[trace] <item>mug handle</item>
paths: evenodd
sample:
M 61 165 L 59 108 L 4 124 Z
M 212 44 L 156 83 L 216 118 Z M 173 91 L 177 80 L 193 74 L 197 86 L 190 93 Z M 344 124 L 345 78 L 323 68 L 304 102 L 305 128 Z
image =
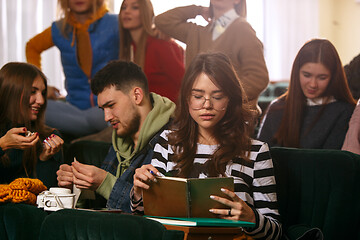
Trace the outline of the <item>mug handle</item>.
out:
M 49 200 L 45 201 L 44 205 L 47 207 L 57 207 L 57 203 L 53 201 Z M 52 203 L 55 203 L 55 205 L 52 205 Z M 49 205 L 47 204 L 50 203 Z

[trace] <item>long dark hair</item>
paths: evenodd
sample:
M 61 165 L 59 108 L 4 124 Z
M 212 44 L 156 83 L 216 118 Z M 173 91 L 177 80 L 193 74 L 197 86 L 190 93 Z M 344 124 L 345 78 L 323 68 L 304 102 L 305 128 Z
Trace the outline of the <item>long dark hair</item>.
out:
M 50 134 L 52 130 L 44 124 L 44 118 L 47 101 L 46 99 L 47 89 L 47 83 L 45 75 L 35 66 L 31 64 L 18 62 L 9 62 L 0 69 L 0 100 L 1 104 L 0 109 L 0 126 L 1 136 L 5 134 L 10 129 L 16 127 L 25 127 L 32 132 L 38 132 L 41 140 L 46 138 Z M 29 105 L 33 82 L 39 75 L 45 84 L 44 99 L 44 103 L 39 110 L 38 116 L 35 121 L 31 121 L 29 114 Z M 41 141 L 39 141 L 36 145 L 31 148 L 24 150 L 23 159 L 23 165 L 27 174 L 30 174 L 35 168 L 39 154 L 41 153 L 42 147 Z M 9 159 L 6 153 L 0 160 L 3 164 L 7 164 Z
M 284 111 L 279 130 L 277 132 L 274 137 L 275 140 L 279 145 L 289 147 L 299 147 L 300 141 L 301 129 L 306 103 L 306 97 L 301 89 L 300 80 L 300 70 L 303 65 L 307 63 L 321 63 L 331 72 L 331 78 L 327 87 L 322 96 L 325 98 L 325 103 L 330 100 L 330 96 L 338 100 L 350 103 L 355 106 L 356 102 L 353 98 L 349 89 L 347 81 L 341 61 L 336 49 L 330 41 L 323 39 L 315 39 L 308 42 L 301 48 L 296 57 L 293 64 L 288 91 L 278 98 L 286 102 Z M 324 103 L 323 108 L 327 106 Z M 321 115 L 323 110 L 319 111 Z M 316 123 L 314 122 L 311 126 L 312 126 Z
M 146 43 L 148 36 L 155 36 L 154 28 L 153 23 L 154 13 L 152 4 L 150 0 L 138 0 L 139 7 L 140 11 L 140 15 L 142 26 L 142 33 L 139 42 L 136 47 L 136 51 L 134 56 L 132 56 L 131 45 L 133 41 L 129 30 L 123 28 L 123 25 L 121 21 L 121 13 L 125 0 L 122 4 L 120 10 L 118 20 L 119 18 L 120 47 L 119 60 L 132 61 L 139 65 L 143 70 L 145 62 Z
M 212 156 L 208 169 L 209 176 L 213 176 L 224 175 L 226 166 L 231 161 L 236 157 L 241 157 L 248 160 L 248 154 L 251 148 L 251 140 L 250 135 L 253 127 L 248 124 L 253 122 L 254 114 L 250 109 L 243 89 L 232 65 L 228 57 L 221 53 L 207 53 L 198 55 L 194 58 L 186 72 L 182 82 L 181 88 L 172 128 L 173 130 L 168 136 L 169 144 L 173 146 L 174 152 L 173 161 L 177 163 L 176 167 L 179 176 L 186 177 L 190 172 L 196 152 L 199 135 L 198 126 L 189 113 L 189 106 L 188 102 L 192 91 L 193 84 L 200 74 L 204 73 L 210 78 L 212 82 L 222 90 L 229 100 L 225 115 L 219 122 L 215 128 L 214 136 L 219 145 L 217 149 Z

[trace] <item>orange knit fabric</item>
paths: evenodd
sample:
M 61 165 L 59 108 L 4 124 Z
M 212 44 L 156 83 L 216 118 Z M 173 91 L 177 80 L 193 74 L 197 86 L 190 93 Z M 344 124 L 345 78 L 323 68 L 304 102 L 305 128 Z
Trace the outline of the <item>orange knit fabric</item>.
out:
M 16 179 L 12 182 L 9 185 L 12 190 L 24 190 L 29 191 L 37 195 L 38 194 L 43 191 L 47 189 L 44 185 L 41 180 L 37 179 L 23 178 L 19 178 L 17 179 Z
M 11 190 L 10 195 L 12 198 L 12 202 L 15 203 L 21 203 L 21 202 L 30 204 L 35 205 L 36 203 L 36 195 L 28 191 L 24 190 Z
M 8 202 L 10 201 L 15 203 L 19 203 L 21 202 L 34 205 L 36 204 L 36 195 L 37 195 L 41 192 L 47 189 L 45 185 L 43 184 L 41 180 L 37 179 L 23 178 L 19 178 L 17 179 L 16 179 L 8 185 L 0 185 L 0 202 Z
M 10 185 L 6 185 L 2 184 L 0 186 L 0 203 L 9 201 L 10 199 L 11 201 L 10 190 L 11 190 L 9 186 Z

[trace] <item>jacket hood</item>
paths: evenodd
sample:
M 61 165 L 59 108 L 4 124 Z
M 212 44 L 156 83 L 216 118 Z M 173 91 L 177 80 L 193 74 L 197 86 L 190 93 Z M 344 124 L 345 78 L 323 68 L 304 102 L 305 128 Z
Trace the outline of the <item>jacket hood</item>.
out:
M 168 123 L 175 109 L 176 105 L 172 101 L 167 98 L 154 93 L 150 93 L 150 97 L 152 101 L 153 105 L 153 109 L 150 111 L 141 127 L 137 144 L 134 149 L 134 144 L 132 138 L 128 137 L 123 138 L 116 135 L 116 130 L 113 131 L 112 140 L 113 147 L 116 153 L 119 163 L 122 164 L 129 165 L 132 158 L 134 156 L 144 148 L 158 131 L 162 129 L 164 125 Z

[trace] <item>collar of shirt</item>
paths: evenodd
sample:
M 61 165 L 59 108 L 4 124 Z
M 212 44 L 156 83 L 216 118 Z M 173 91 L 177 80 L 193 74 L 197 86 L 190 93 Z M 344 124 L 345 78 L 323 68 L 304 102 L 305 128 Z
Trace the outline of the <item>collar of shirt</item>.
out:
M 319 98 L 311 99 L 307 98 L 307 104 L 308 106 L 312 106 L 321 105 L 325 103 L 326 98 Z M 336 100 L 332 95 L 327 102 L 327 103 L 331 103 L 336 101 Z
M 239 17 L 235 10 L 236 9 L 232 9 L 226 12 L 226 13 L 216 20 L 214 22 L 212 29 L 212 40 L 216 40 L 226 29 L 233 21 Z

